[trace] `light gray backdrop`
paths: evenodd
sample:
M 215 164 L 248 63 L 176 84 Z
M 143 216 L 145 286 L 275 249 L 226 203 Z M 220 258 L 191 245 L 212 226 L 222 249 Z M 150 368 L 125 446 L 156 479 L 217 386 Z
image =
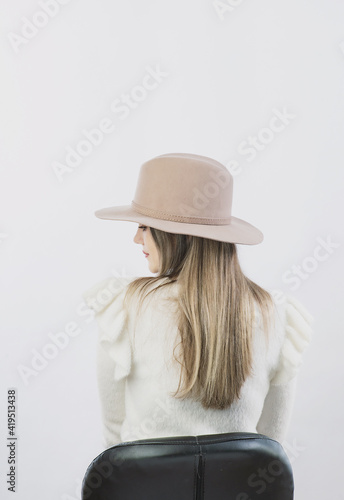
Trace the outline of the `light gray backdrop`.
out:
M 341 315 L 343 304 L 343 171 L 344 3 L 337 0 L 278 0 L 168 1 L 3 0 L 1 18 L 1 105 L 0 268 L 2 367 L 0 402 L 0 489 L 2 498 L 72 500 L 80 499 L 80 482 L 89 463 L 102 450 L 99 407 L 95 369 L 96 323 L 86 311 L 81 292 L 109 275 L 150 275 L 140 247 L 132 242 L 138 224 L 97 220 L 93 213 L 97 208 L 131 203 L 141 163 L 156 155 L 173 152 L 189 152 L 213 157 L 227 166 L 234 175 L 233 214 L 259 227 L 265 235 L 262 245 L 238 247 L 242 266 L 248 277 L 270 290 L 284 290 L 299 299 L 315 318 L 313 343 L 305 353 L 291 425 L 285 444 L 295 472 L 296 500 L 344 499 L 342 484 L 343 414 L 343 329 Z M 7 389 L 16 388 L 16 494 L 8 491 Z

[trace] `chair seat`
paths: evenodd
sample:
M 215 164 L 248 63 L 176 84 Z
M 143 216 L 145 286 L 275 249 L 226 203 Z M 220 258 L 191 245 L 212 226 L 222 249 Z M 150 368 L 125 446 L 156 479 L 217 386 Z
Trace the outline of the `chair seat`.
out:
M 280 443 L 261 434 L 249 433 L 226 433 L 206 435 L 154 438 L 121 443 L 102 452 L 90 464 L 84 476 L 82 487 L 82 500 L 246 500 L 292 500 L 294 488 L 292 468 L 289 460 Z

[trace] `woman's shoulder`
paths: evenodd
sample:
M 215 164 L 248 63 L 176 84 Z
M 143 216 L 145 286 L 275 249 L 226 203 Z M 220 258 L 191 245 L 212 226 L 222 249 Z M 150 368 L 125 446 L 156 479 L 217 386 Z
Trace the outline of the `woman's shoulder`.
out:
M 94 310 L 99 333 L 98 339 L 114 362 L 114 380 L 119 380 L 129 374 L 131 369 L 133 352 L 135 348 L 133 341 L 133 334 L 137 325 L 138 294 L 134 293 L 134 303 L 130 303 L 129 308 L 125 307 L 124 301 L 129 284 L 136 280 L 142 281 L 139 276 L 131 277 L 124 276 L 116 277 L 110 276 L 95 283 L 81 294 L 88 307 Z M 142 312 L 139 323 L 140 333 L 139 337 L 141 341 L 152 329 L 152 320 L 158 321 L 159 328 L 163 325 L 168 326 L 170 307 L 161 307 L 166 302 L 160 299 L 171 297 L 176 287 L 172 282 L 170 285 L 159 289 L 157 294 L 153 293 Z M 147 279 L 147 292 L 168 281 L 167 279 L 153 280 Z
M 160 312 L 167 313 L 165 305 L 167 298 L 168 303 L 167 308 L 171 303 L 169 299 L 176 296 L 177 292 L 177 283 L 165 278 L 156 279 L 148 277 L 134 276 L 110 276 L 96 282 L 81 294 L 87 306 L 93 310 L 100 326 L 110 325 L 111 323 L 118 322 L 130 321 L 135 318 L 139 308 L 143 314 L 148 313 L 148 318 L 151 318 L 153 312 Z M 144 306 L 141 310 L 139 305 L 143 305 L 140 300 L 141 296 L 139 292 L 143 283 L 147 285 L 143 290 L 143 296 L 149 296 L 149 300 L 143 302 Z M 137 286 L 132 289 L 133 293 L 129 295 L 129 302 L 125 302 L 126 297 L 129 285 L 137 280 Z M 143 321 L 144 316 L 140 317 Z
M 103 310 L 116 299 L 123 295 L 128 285 L 137 277 L 119 276 L 109 276 L 98 281 L 88 288 L 82 293 L 82 296 L 87 305 L 97 313 L 99 313 Z
M 280 292 L 277 294 L 272 294 L 275 312 L 275 318 L 278 322 L 280 335 L 280 347 L 279 358 L 271 380 L 271 384 L 278 385 L 286 383 L 293 378 L 298 372 L 302 364 L 303 356 L 305 350 L 310 343 L 312 338 L 314 317 L 301 301 L 291 294 Z
M 98 339 L 114 362 L 114 379 L 119 380 L 130 373 L 132 356 L 130 339 L 128 333 L 128 316 L 124 307 L 124 299 L 127 286 L 136 278 L 124 276 L 117 277 L 110 276 L 98 281 L 82 293 L 83 298 L 88 307 L 92 309 L 95 313 L 95 317 L 98 327 Z

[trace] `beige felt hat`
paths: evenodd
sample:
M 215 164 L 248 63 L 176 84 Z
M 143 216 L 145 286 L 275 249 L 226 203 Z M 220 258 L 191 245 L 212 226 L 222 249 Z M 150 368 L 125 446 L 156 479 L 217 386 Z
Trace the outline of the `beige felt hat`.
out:
M 211 158 L 194 154 L 176 153 L 159 155 L 141 165 L 134 198 L 130 205 L 113 206 L 100 209 L 94 213 L 100 219 L 131 221 L 168 232 L 198 236 L 220 241 L 251 245 L 262 243 L 263 235 L 261 231 L 246 221 L 232 216 L 233 177 L 224 165 Z

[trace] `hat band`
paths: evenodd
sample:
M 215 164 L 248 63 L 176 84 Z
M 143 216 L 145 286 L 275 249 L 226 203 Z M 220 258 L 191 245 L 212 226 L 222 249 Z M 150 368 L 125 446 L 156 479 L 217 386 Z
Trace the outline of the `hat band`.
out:
M 132 204 L 133 209 L 141 214 L 159 219 L 185 223 L 199 224 L 212 225 L 228 225 L 231 221 L 231 217 L 223 218 L 208 218 L 188 216 L 176 215 L 169 214 L 165 212 L 158 210 L 147 208 L 137 204 L 136 202 L 132 201 L 131 206 Z

